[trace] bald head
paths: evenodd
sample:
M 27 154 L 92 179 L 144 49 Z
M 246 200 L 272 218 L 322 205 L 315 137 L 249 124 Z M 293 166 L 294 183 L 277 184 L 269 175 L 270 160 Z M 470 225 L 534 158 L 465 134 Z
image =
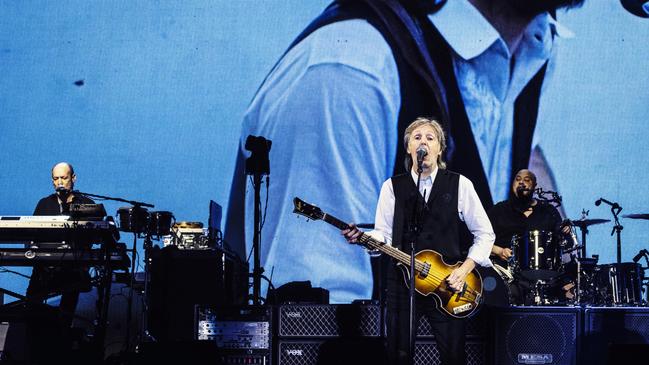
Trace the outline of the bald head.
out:
M 51 172 L 52 176 L 52 182 L 55 190 L 62 190 L 62 188 L 68 192 L 73 190 L 76 179 L 72 165 L 66 162 L 60 162 L 53 167 Z M 60 196 L 61 191 L 59 191 Z
M 526 169 L 521 169 L 523 170 L 518 171 L 512 183 L 512 191 L 516 197 L 520 198 L 525 197 L 531 196 L 536 188 L 536 182 L 537 180 L 535 174 L 530 171 Z

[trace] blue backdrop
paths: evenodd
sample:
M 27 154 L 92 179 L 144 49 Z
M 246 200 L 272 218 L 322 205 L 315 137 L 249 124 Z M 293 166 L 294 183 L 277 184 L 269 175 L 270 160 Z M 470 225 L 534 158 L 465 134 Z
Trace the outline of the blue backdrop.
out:
M 206 221 L 210 198 L 226 207 L 238 143 L 242 116 L 259 83 L 294 37 L 329 2 L 320 0 L 214 1 L 5 1 L 0 1 L 0 149 L 2 172 L 0 176 L 0 215 L 30 215 L 38 199 L 51 193 L 50 168 L 57 161 L 70 161 L 76 168 L 79 190 L 149 202 L 159 210 L 172 210 L 178 220 Z M 600 196 L 621 203 L 625 213 L 649 213 L 649 196 L 646 137 L 649 114 L 649 19 L 641 19 L 626 12 L 617 1 L 588 0 L 582 8 L 559 14 L 559 21 L 576 35 L 562 44 L 555 73 L 543 97 L 537 136 L 555 173 L 568 217 L 579 218 L 582 209 L 590 210 L 590 218 L 611 218 L 606 206 L 595 207 L 593 203 Z M 649 221 L 623 219 L 623 261 L 629 261 L 641 248 L 649 247 Z M 615 238 L 610 235 L 612 223 L 590 227 L 589 253 L 599 254 L 601 263 L 615 261 Z M 26 280 L 7 273 L 0 273 L 0 285 L 16 291 L 24 290 Z M 107 209 L 112 215 L 121 204 L 106 203 Z

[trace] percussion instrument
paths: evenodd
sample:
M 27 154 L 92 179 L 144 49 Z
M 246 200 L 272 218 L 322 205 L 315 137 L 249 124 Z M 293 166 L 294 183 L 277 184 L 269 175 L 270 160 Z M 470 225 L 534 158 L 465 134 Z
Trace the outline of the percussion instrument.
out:
M 629 263 L 616 263 L 599 265 L 595 274 L 595 283 L 597 292 L 595 304 L 607 306 L 636 306 L 643 305 L 642 290 L 643 271 L 641 265 L 637 263 L 627 262 Z
M 514 235 L 512 239 L 512 250 L 514 258 L 514 270 L 524 277 L 530 280 L 542 280 L 551 278 L 557 276 L 561 265 L 560 251 L 558 245 L 554 245 L 552 232 L 537 230 L 532 230 L 520 235 Z
M 148 209 L 136 206 L 132 206 L 130 207 L 122 207 L 118 209 L 117 214 L 119 218 L 120 225 L 119 229 L 124 232 L 143 233 L 145 232 L 148 226 L 149 216 Z
M 168 211 L 151 211 L 149 217 L 149 222 L 148 226 L 150 235 L 159 237 L 169 235 L 171 230 L 172 224 L 175 220 L 173 213 Z

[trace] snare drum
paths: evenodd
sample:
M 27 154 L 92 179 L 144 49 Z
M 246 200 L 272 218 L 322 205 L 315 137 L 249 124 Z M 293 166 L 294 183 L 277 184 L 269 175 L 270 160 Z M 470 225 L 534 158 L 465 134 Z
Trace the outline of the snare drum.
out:
M 524 277 L 531 280 L 544 280 L 549 279 L 558 275 L 561 262 L 561 260 L 558 248 L 553 243 L 553 239 L 552 232 L 537 230 L 533 230 L 521 235 L 515 235 L 512 239 L 512 247 L 515 271 L 520 273 Z
M 595 276 L 598 296 L 597 304 L 604 305 L 625 306 L 623 305 L 638 306 L 643 304 L 642 291 L 642 287 L 643 271 L 641 265 L 637 263 L 614 263 L 612 264 L 598 265 Z
M 118 209 L 117 214 L 119 218 L 120 225 L 119 229 L 122 231 L 127 232 L 141 233 L 145 232 L 148 224 L 149 218 L 149 214 L 146 208 L 138 207 L 122 207 Z
M 154 211 L 150 212 L 149 227 L 149 234 L 153 236 L 162 236 L 169 235 L 170 233 L 173 222 L 175 223 L 174 217 L 172 213 L 168 211 Z

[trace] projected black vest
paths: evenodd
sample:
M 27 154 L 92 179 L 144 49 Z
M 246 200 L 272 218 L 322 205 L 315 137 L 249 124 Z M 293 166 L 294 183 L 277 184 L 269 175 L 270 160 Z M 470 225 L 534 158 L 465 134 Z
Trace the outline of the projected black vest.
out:
M 398 135 L 402 136 L 407 126 L 417 117 L 426 116 L 440 118 L 448 138 L 448 147 L 445 157 L 449 168 L 465 176 L 472 181 L 485 209 L 492 206 L 493 202 L 486 177 L 454 73 L 450 47 L 429 20 L 426 13 L 412 6 L 405 5 L 396 0 L 362 0 L 350 1 L 340 0 L 334 2 L 299 35 L 289 48 L 290 49 L 317 29 L 335 22 L 352 19 L 364 19 L 381 33 L 391 49 L 399 72 L 401 103 L 398 124 Z M 528 168 L 532 139 L 538 113 L 540 90 L 545 75 L 546 63 L 526 86 L 515 102 L 513 131 L 511 176 L 521 169 Z M 404 153 L 401 143 L 397 143 L 395 174 L 403 172 Z

